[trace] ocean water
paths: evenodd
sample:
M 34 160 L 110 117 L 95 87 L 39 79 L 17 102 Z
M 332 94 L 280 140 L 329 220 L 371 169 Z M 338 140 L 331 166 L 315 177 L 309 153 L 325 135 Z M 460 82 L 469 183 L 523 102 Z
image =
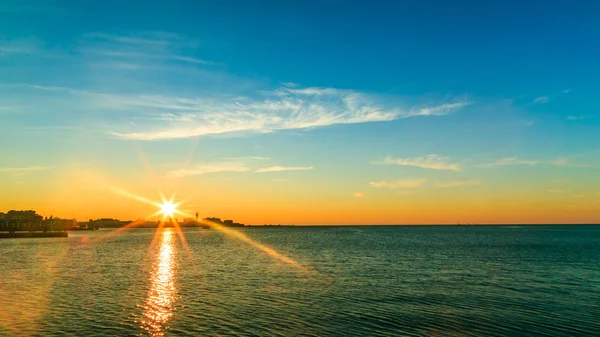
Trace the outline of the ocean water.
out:
M 600 226 L 384 226 L 378 227 L 336 227 L 244 228 L 228 234 L 212 230 L 184 229 L 181 236 L 173 230 L 138 229 L 126 231 L 71 232 L 69 238 L 0 240 L 0 336 L 226 336 L 600 336 Z

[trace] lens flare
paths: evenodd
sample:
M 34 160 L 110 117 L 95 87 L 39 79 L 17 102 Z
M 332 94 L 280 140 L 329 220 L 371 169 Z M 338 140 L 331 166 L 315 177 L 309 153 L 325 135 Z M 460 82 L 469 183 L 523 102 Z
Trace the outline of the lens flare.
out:
M 174 216 L 180 215 L 192 218 L 195 216 L 177 208 L 182 202 L 174 203 L 174 195 L 168 200 L 161 194 L 162 203 L 157 203 L 143 197 L 138 196 L 118 188 L 112 188 L 116 193 L 142 202 L 154 205 L 158 207 L 158 211 L 150 216 L 162 215 L 162 219 L 159 223 L 158 229 L 164 228 L 167 224 L 173 227 L 176 234 L 179 238 L 183 246 L 190 252 L 189 248 L 180 226 Z M 229 237 L 243 242 L 279 261 L 292 266 L 304 272 L 320 276 L 329 280 L 329 277 L 307 267 L 291 258 L 280 253 L 274 249 L 261 243 L 257 242 L 238 230 L 232 229 L 217 223 L 205 220 L 202 220 L 202 224 L 206 225 L 225 234 Z M 117 233 L 121 230 L 128 228 L 136 227 L 139 222 L 134 222 L 111 233 Z
M 164 202 L 161 206 L 161 212 L 164 216 L 168 217 L 172 217 L 177 210 L 176 207 L 177 206 L 170 201 L 166 201 L 168 202 Z

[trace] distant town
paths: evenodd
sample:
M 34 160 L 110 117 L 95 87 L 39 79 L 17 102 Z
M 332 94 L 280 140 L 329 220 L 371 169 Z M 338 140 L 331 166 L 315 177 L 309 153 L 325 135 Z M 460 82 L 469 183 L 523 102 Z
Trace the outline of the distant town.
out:
M 110 218 L 90 219 L 85 222 L 80 222 L 75 219 L 63 219 L 51 216 L 47 217 L 40 215 L 34 210 L 10 210 L 6 213 L 0 212 L 0 232 L 5 231 L 12 233 L 19 231 L 32 232 L 52 232 L 82 230 L 97 230 L 103 228 L 120 228 L 135 222 L 135 227 L 144 228 L 155 228 L 160 226 L 162 221 L 152 221 L 143 219 L 122 221 L 117 219 Z M 176 225 L 183 227 L 195 227 L 210 228 L 216 224 L 227 227 L 243 227 L 246 225 L 229 220 L 222 220 L 216 217 L 210 217 L 199 219 L 197 213 L 195 218 L 185 218 L 180 221 L 176 220 L 171 220 L 162 223 L 162 227 L 172 227 Z

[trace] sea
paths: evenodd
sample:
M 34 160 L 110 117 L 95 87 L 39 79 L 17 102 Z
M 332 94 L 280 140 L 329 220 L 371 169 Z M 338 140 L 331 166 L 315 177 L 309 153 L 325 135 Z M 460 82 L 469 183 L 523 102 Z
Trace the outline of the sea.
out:
M 219 230 L 188 228 L 178 231 L 173 228 L 84 231 L 69 232 L 69 238 L 0 239 L 0 336 L 600 336 L 600 226 L 566 225 L 538 226 L 472 226 L 389 226 L 259 227 Z

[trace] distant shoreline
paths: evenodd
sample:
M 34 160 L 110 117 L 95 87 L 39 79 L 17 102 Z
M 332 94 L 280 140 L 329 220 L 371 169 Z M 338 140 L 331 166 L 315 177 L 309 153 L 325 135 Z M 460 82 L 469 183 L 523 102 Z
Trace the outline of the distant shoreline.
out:
M 599 224 L 588 224 L 472 224 L 468 225 L 446 224 L 355 224 L 325 224 L 321 225 L 309 224 L 305 225 L 301 224 L 287 225 L 282 224 L 280 225 L 246 225 L 242 227 L 236 227 L 239 228 L 276 228 L 309 227 L 485 227 L 500 226 L 516 227 L 557 226 L 598 226 Z M 159 227 L 133 227 L 128 229 L 155 229 Z M 104 227 L 103 229 L 119 229 L 125 227 Z M 201 228 L 203 227 L 189 226 L 183 226 L 180 228 Z M 173 228 L 175 227 L 162 227 L 164 228 Z

